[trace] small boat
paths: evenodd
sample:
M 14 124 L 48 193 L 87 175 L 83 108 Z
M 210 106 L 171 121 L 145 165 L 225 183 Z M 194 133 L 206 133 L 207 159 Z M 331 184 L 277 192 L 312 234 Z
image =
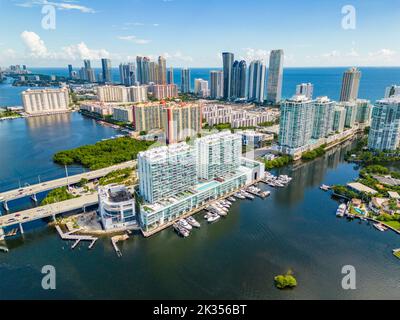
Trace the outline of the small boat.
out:
M 231 197 L 228 198 L 229 201 L 234 202 L 237 200 L 235 198 L 231 196 Z
M 383 232 L 387 230 L 387 227 L 386 227 L 380 223 L 376 223 L 372 225 L 378 230 L 382 232 Z
M 178 222 L 178 225 L 188 230 L 192 230 L 192 226 L 184 219 L 180 219 Z
M 186 217 L 186 221 L 192 226 L 198 228 L 200 228 L 200 224 L 196 219 L 191 216 L 187 218 Z
M 256 198 L 252 195 L 246 192 L 242 192 L 243 195 L 247 198 L 252 200 Z
M 243 199 L 242 200 L 246 198 L 241 194 L 239 193 L 235 193 L 234 196 L 239 199 Z
M 184 237 L 188 237 L 190 234 L 190 233 L 187 229 L 183 228 L 177 223 L 173 224 L 173 227 L 176 232 L 180 235 Z
M 220 219 L 220 216 L 217 214 L 213 214 L 209 216 L 207 220 L 209 223 L 215 222 L 216 221 Z
M 332 188 L 329 186 L 324 184 L 320 186 L 320 189 L 324 191 L 328 191 Z
M 336 212 L 336 216 L 341 217 L 343 217 L 345 215 L 347 207 L 346 204 L 341 204 L 338 208 Z

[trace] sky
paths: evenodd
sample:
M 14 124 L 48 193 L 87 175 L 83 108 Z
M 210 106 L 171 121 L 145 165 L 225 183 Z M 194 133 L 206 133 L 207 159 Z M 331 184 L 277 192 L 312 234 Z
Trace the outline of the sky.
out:
M 82 59 L 91 59 L 94 67 L 100 66 L 100 57 L 111 58 L 114 67 L 121 62 L 134 62 L 136 55 L 145 55 L 155 60 L 159 55 L 165 56 L 170 67 L 218 67 L 222 65 L 221 52 L 228 51 L 235 53 L 235 58 L 250 61 L 256 59 L 268 60 L 270 50 L 283 49 L 285 53 L 285 67 L 350 66 L 400 66 L 400 0 L 177 0 L 73 0 L 55 1 L 41 0 L 0 0 L 0 66 L 6 67 L 12 64 L 25 64 L 31 67 L 63 67 L 70 63 L 77 67 L 82 66 Z

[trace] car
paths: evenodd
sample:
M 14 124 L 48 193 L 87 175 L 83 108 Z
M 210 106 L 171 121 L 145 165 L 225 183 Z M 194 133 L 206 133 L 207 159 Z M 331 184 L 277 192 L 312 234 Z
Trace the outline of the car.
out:
M 27 216 L 23 217 L 22 220 L 25 220 L 30 218 Z
M 20 217 L 20 214 L 15 214 L 15 217 Z
M 14 222 L 18 221 L 14 218 L 10 218 L 9 220 L 8 218 L 8 222 Z

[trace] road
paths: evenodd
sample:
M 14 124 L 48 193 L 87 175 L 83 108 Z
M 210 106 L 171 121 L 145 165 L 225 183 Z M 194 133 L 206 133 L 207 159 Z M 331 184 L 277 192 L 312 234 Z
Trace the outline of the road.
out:
M 24 223 L 57 215 L 63 213 L 73 211 L 81 208 L 94 205 L 98 203 L 98 194 L 96 191 L 95 193 L 64 201 L 53 204 L 37 207 L 14 213 L 5 215 L 6 216 L 0 216 L 0 228 L 2 228 L 15 225 L 20 223 Z
M 48 181 L 33 185 L 28 186 L 18 189 L 11 190 L 0 193 L 0 202 L 5 202 L 18 199 L 37 194 L 41 192 L 48 191 L 56 188 L 78 183 L 83 178 L 90 180 L 98 179 L 104 176 L 113 171 L 130 167 L 136 166 L 136 160 L 133 160 L 109 167 L 80 174 L 74 175 L 67 177 L 54 180 Z

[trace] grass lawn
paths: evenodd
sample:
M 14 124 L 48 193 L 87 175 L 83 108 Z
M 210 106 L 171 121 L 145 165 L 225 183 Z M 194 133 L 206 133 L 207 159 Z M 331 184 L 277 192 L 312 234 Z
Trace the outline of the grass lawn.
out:
M 397 229 L 395 230 L 400 230 L 400 222 L 398 221 L 384 221 L 382 222 L 392 227 L 393 228 Z

